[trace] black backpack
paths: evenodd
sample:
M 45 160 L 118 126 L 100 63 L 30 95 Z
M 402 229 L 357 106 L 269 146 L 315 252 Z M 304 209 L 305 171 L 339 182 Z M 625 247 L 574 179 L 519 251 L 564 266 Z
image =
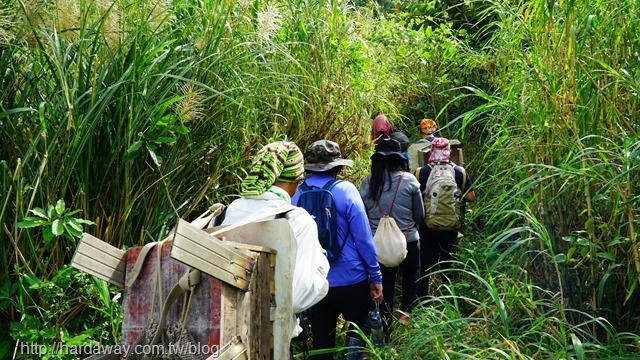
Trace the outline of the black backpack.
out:
M 334 186 L 343 180 L 334 179 L 329 181 L 321 188 L 314 186 L 310 186 L 304 182 L 299 186 L 300 194 L 296 205 L 305 209 L 314 219 L 317 225 L 319 241 L 322 247 L 326 250 L 328 260 L 330 263 L 339 258 L 345 243 L 339 244 L 337 229 L 337 213 L 336 208 L 331 191 Z

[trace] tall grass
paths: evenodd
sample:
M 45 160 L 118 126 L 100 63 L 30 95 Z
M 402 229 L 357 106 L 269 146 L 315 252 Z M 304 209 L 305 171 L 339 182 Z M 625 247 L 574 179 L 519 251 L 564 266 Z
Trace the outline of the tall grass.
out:
M 90 220 L 82 229 L 122 249 L 164 237 L 178 217 L 194 217 L 213 201 L 229 201 L 235 194 L 249 156 L 266 141 L 290 138 L 303 148 L 316 139 L 329 138 L 339 142 L 346 157 L 356 159 L 356 169 L 345 176 L 357 182 L 367 170 L 370 147 L 368 118 L 378 110 L 390 114 L 399 126 L 411 129 L 421 117 L 436 117 L 445 136 L 461 138 L 479 199 L 473 206 L 459 264 L 438 289 L 439 296 L 417 307 L 411 327 L 397 329 L 395 347 L 369 350 L 373 358 L 602 358 L 637 353 L 638 291 L 640 268 L 638 237 L 640 143 L 638 139 L 637 4 L 629 0 L 612 5 L 608 2 L 483 2 L 478 19 L 483 19 L 482 40 L 457 31 L 444 20 L 439 27 L 408 30 L 398 25 L 396 16 L 354 7 L 349 1 L 297 0 L 267 1 L 59 1 L 55 3 L 11 0 L 0 11 L 0 223 L 0 318 L 11 327 L 0 329 L 0 358 L 18 341 L 118 342 L 119 293 L 67 268 L 77 240 L 74 218 Z M 40 226 L 25 226 L 28 217 L 38 217 Z M 51 287 L 69 286 L 69 293 L 49 291 Z M 37 209 L 54 209 L 50 215 Z
M 477 263 L 473 260 L 474 254 L 465 253 L 460 256 L 466 262 L 452 264 L 455 270 L 437 271 L 433 274 L 442 277 L 443 281 L 435 290 L 434 297 L 421 303 L 412 313 L 412 322 L 407 325 L 394 325 L 393 332 L 395 357 L 387 358 L 418 359 L 455 359 L 460 358 L 483 359 L 601 359 L 605 358 L 630 359 L 637 357 L 637 343 L 640 339 L 637 334 L 617 332 L 607 319 L 582 313 L 583 322 L 573 324 L 565 319 L 566 313 L 580 313 L 574 309 L 564 309 L 555 292 L 531 284 L 526 270 L 509 265 L 503 261 L 498 268 L 490 268 L 488 263 Z M 604 343 L 594 335 L 594 328 L 609 335 L 608 342 Z M 530 233 L 531 229 L 521 229 L 523 235 Z
M 611 333 L 591 320 L 602 317 L 619 331 L 637 331 L 638 285 L 640 277 L 637 230 L 639 201 L 638 189 L 640 160 L 637 122 L 631 120 L 638 116 L 636 95 L 639 83 L 633 69 L 638 67 L 637 46 L 627 40 L 637 36 L 635 2 L 622 2 L 612 8 L 608 2 L 533 2 L 511 10 L 496 3 L 503 17 L 500 28 L 484 50 L 492 55 L 494 90 L 471 88 L 472 96 L 482 100 L 485 104 L 458 117 L 464 132 L 481 135 L 483 143 L 469 165 L 476 178 L 481 201 L 475 207 L 475 230 L 483 230 L 489 240 L 508 237 L 515 245 L 504 248 L 493 245 L 488 250 L 510 250 L 500 261 L 514 262 L 524 267 L 534 284 L 559 296 L 561 319 L 573 324 L 588 324 L 589 334 L 598 339 L 611 339 Z M 512 231 L 520 227 L 535 229 L 535 237 L 525 237 Z
M 358 153 L 368 151 L 368 115 L 384 98 L 371 91 L 368 53 L 349 14 L 353 9 L 345 2 L 306 1 L 254 2 L 179 1 L 174 3 L 151 1 L 61 1 L 50 3 L 12 1 L 1 13 L 0 62 L 4 74 L 0 83 L 0 165 L 0 221 L 0 265 L 4 270 L 0 276 L 0 315 L 3 323 L 11 323 L 11 337 L 24 340 L 23 331 L 30 328 L 50 329 L 58 335 L 61 328 L 71 332 L 103 321 L 115 324 L 118 315 L 102 288 L 95 288 L 95 300 L 111 306 L 94 319 L 90 310 L 73 307 L 85 322 L 55 323 L 55 316 L 68 317 L 65 307 L 38 324 L 24 320 L 38 317 L 36 309 L 46 300 L 46 289 L 32 285 L 57 277 L 72 256 L 77 236 L 59 231 L 60 215 L 52 214 L 33 226 L 20 222 L 61 201 L 76 218 L 94 222 L 82 229 L 121 249 L 162 238 L 179 217 L 194 217 L 215 201 L 230 201 L 249 158 L 264 142 L 279 139 L 293 139 L 303 148 L 319 138 L 330 138 L 340 143 L 346 156 L 359 159 Z M 118 333 L 111 332 L 108 341 L 117 342 Z M 0 343 L 0 358 L 8 345 Z M 53 234 L 53 241 L 44 241 L 48 232 Z M 107 339 L 95 332 L 93 339 Z

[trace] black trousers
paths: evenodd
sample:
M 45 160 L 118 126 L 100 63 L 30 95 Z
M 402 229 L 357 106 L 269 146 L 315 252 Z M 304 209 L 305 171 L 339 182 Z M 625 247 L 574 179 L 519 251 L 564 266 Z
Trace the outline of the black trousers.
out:
M 308 310 L 308 315 L 313 337 L 313 349 L 329 349 L 335 347 L 336 339 L 336 331 L 337 319 L 341 313 L 345 320 L 355 323 L 361 329 L 366 333 L 370 332 L 366 324 L 368 313 L 374 305 L 371 299 L 370 290 L 368 281 L 364 281 L 359 283 L 351 285 L 335 287 L 330 287 L 327 295 L 318 303 Z M 310 357 L 314 359 L 329 360 L 333 359 L 333 354 L 325 354 Z
M 458 231 L 434 231 L 428 227 L 422 222 L 419 228 L 421 253 L 421 273 L 418 282 L 418 286 L 417 293 L 418 297 L 423 298 L 429 296 L 429 273 L 438 270 L 444 270 L 450 268 L 448 261 L 453 260 L 456 250 L 458 235 Z
M 417 295 L 417 281 L 420 274 L 421 255 L 419 241 L 407 242 L 407 256 L 403 262 L 397 267 L 388 267 L 380 265 L 382 274 L 383 294 L 384 299 L 381 308 L 381 314 L 384 320 L 385 330 L 390 326 L 392 317 L 390 316 L 395 307 L 396 283 L 397 273 L 402 272 L 402 281 L 401 285 L 402 297 L 401 310 L 407 312 L 411 311 L 415 303 Z

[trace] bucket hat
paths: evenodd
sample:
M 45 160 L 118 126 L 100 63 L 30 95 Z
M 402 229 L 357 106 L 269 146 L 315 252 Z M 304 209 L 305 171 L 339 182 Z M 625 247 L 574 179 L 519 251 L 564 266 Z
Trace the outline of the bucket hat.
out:
M 319 140 L 310 145 L 306 150 L 305 155 L 305 164 L 304 166 L 305 170 L 321 172 L 329 170 L 337 166 L 346 166 L 353 167 L 353 160 L 342 158 L 341 152 L 338 144 L 329 140 Z
M 401 147 L 400 143 L 396 140 L 387 138 L 382 138 L 376 141 L 375 152 L 372 156 L 390 156 L 395 155 L 404 158 L 404 156 L 401 151 Z

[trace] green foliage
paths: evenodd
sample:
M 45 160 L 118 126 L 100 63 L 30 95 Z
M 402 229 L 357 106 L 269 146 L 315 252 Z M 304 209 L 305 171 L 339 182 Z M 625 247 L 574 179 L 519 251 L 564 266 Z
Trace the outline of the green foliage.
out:
M 640 270 L 638 230 L 640 144 L 638 140 L 638 110 L 637 3 L 627 0 L 612 5 L 607 1 L 575 2 L 466 1 L 462 2 L 322 1 L 84 1 L 28 2 L 11 0 L 0 8 L 0 224 L 0 320 L 11 326 L 0 329 L 0 358 L 11 353 L 16 341 L 80 343 L 118 343 L 120 322 L 119 293 L 104 283 L 66 268 L 82 230 L 119 248 L 126 248 L 164 237 L 178 217 L 194 217 L 211 202 L 226 201 L 235 194 L 251 155 L 266 141 L 289 139 L 303 147 L 320 138 L 334 139 L 357 166 L 344 176 L 357 183 L 367 172 L 371 146 L 368 119 L 379 111 L 389 115 L 396 126 L 413 133 L 420 119 L 430 116 L 438 121 L 440 135 L 461 139 L 478 198 L 469 215 L 469 232 L 457 269 L 455 282 L 443 282 L 436 297 L 420 305 L 409 328 L 396 328 L 395 344 L 386 349 L 368 348 L 371 358 L 598 358 L 637 355 L 638 281 Z
M 30 359 L 37 355 L 44 359 L 76 359 L 72 349 L 81 345 L 118 344 L 120 337 L 121 313 L 120 294 L 111 297 L 110 293 L 114 289 L 109 289 L 104 281 L 92 277 L 68 266 L 64 266 L 51 280 L 42 280 L 31 274 L 23 274 L 11 287 L 11 302 L 22 315 L 19 321 L 9 322 L 8 330 L 16 345 L 15 351 L 18 359 Z M 95 324 L 88 329 L 87 324 Z
M 609 358 L 630 359 L 636 357 L 633 342 L 638 340 L 637 335 L 617 334 L 610 323 L 603 318 L 582 314 L 585 320 L 578 324 L 569 324 L 565 318 L 565 314 L 577 311 L 562 308 L 562 303 L 553 292 L 529 283 L 527 271 L 504 262 L 495 262 L 479 263 L 474 262 L 475 255 L 470 251 L 462 253 L 460 257 L 466 261 L 453 264 L 453 269 L 433 273 L 439 280 L 434 291 L 435 296 L 422 302 L 412 313 L 412 321 L 407 325 L 398 324 L 393 327 L 394 341 L 391 346 L 398 352 L 395 358 L 410 359 L 475 358 L 490 359 L 520 359 Z M 594 327 L 609 335 L 608 343 L 605 347 L 593 334 Z M 501 256 L 504 249 L 497 249 L 489 256 Z M 478 246 L 477 239 L 473 239 L 468 249 Z
M 95 223 L 89 220 L 81 219 L 71 216 L 81 211 L 79 210 L 69 211 L 65 206 L 64 200 L 60 199 L 53 205 L 49 205 L 46 211 L 38 207 L 28 211 L 36 216 L 26 216 L 16 224 L 16 228 L 24 229 L 38 227 L 42 227 L 42 235 L 46 245 L 50 244 L 53 239 L 59 236 L 64 236 L 72 240 L 81 237 L 83 231 L 82 224 L 94 225 Z

